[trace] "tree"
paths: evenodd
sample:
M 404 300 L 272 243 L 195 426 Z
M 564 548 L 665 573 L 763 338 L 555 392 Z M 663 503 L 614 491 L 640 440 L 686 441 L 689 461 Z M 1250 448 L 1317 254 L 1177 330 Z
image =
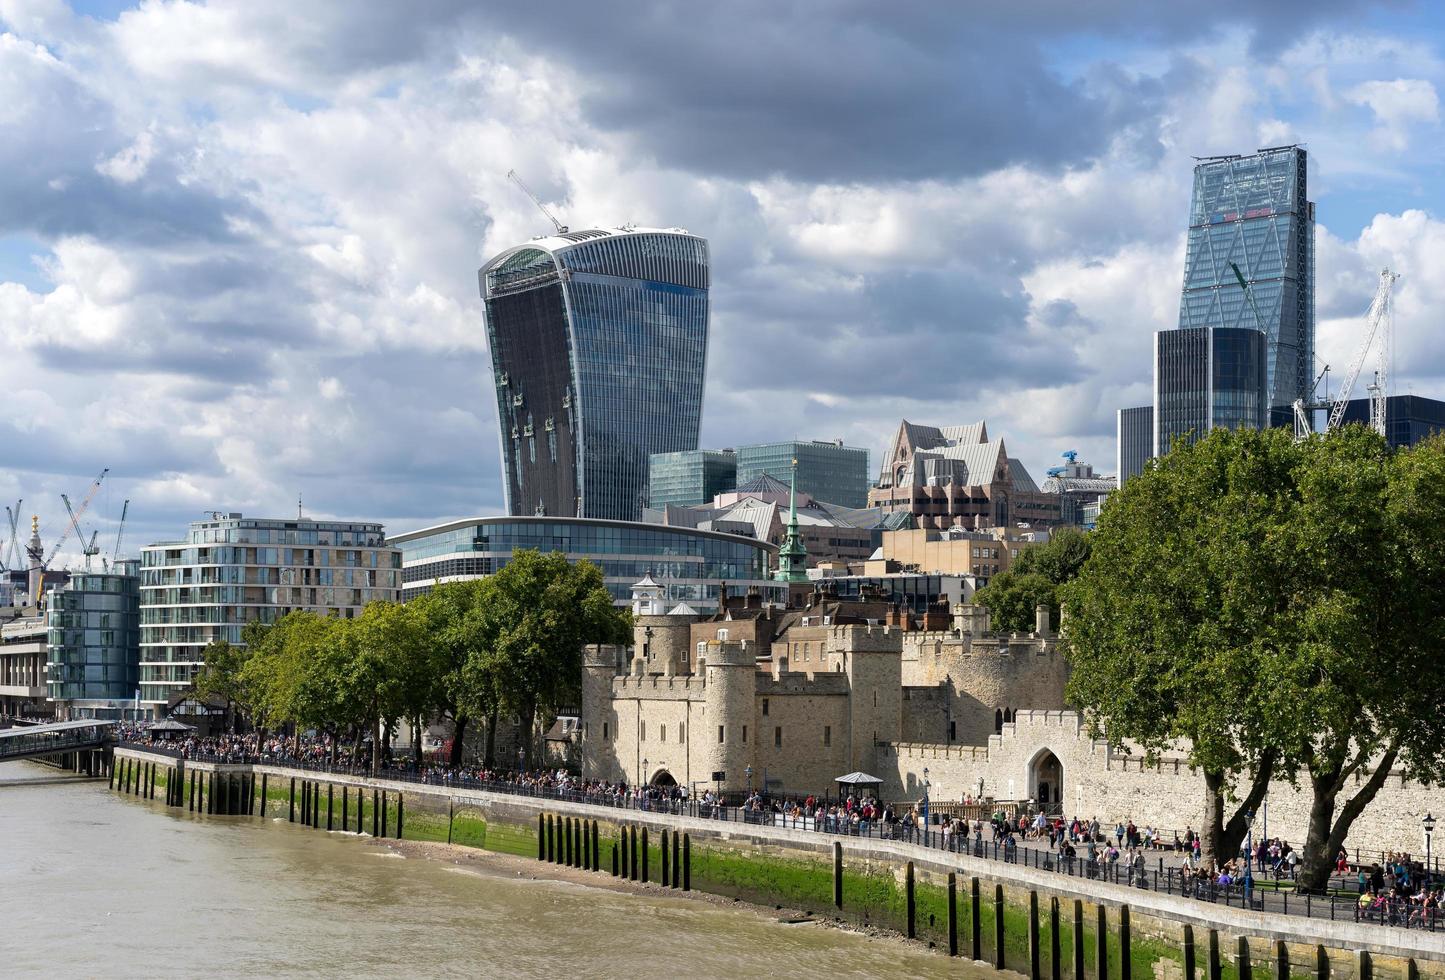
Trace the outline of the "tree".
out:
M 974 601 L 989 608 L 992 628 L 1001 632 L 1029 632 L 1035 628 L 1036 607 L 1041 604 L 1049 606 L 1053 620 L 1057 622 L 1059 605 L 1058 587 L 1076 577 L 1090 554 L 1090 537 L 1080 529 L 1068 527 L 1055 530 L 1047 542 L 1024 549 L 1009 570 L 992 577 L 987 586 L 975 592 Z
M 246 647 L 232 644 L 224 640 L 210 642 L 203 650 L 203 664 L 194 678 L 192 687 L 197 696 L 204 699 L 220 699 L 226 703 L 228 727 L 233 733 L 236 729 L 239 707 L 247 702 L 247 691 L 243 676 L 243 669 L 250 655 Z
M 517 716 L 524 741 L 524 765 L 530 767 L 533 760 L 533 728 L 539 712 L 551 713 L 579 698 L 583 647 L 592 643 L 626 643 L 630 633 L 630 613 L 614 606 L 600 569 L 588 561 L 569 565 L 563 554 L 516 551 L 509 562 L 489 580 L 483 621 L 476 628 L 480 642 L 468 662 L 468 676 L 487 678 L 501 706 Z
M 488 722 L 486 764 L 491 765 L 498 711 L 498 701 L 494 684 L 482 666 L 491 651 L 496 631 L 494 621 L 488 615 L 493 578 L 440 584 L 419 603 L 430 641 L 431 701 L 439 712 L 453 721 L 453 734 L 448 764 L 456 767 L 462 762 L 465 731 L 473 718 L 486 718 Z
M 1064 624 L 1065 651 L 1071 663 L 1068 700 L 1084 709 L 1091 732 L 1120 750 L 1141 749 L 1148 760 L 1182 746 L 1204 777 L 1203 851 L 1211 857 L 1232 856 L 1285 753 L 1280 749 L 1278 719 L 1262 692 L 1265 666 L 1290 639 L 1284 615 L 1293 600 L 1284 535 L 1294 511 L 1293 474 L 1302 452 L 1284 431 L 1253 432 L 1218 429 L 1194 444 L 1183 443 L 1111 496 L 1092 538 L 1090 553 L 1076 580 L 1061 587 L 1069 615 Z M 1235 782 L 1245 791 L 1235 799 Z

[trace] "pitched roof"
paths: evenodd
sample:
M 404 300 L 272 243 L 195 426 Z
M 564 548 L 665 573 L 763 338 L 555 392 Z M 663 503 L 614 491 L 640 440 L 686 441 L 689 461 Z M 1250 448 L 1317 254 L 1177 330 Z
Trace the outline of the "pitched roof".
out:
M 739 494 L 747 494 L 751 493 L 766 494 L 788 493 L 790 489 L 789 485 L 764 472 L 759 474 L 733 491 Z

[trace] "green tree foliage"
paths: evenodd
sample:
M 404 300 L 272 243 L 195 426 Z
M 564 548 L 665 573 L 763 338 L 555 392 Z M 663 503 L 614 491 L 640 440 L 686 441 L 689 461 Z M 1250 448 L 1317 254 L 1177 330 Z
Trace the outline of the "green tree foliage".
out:
M 1076 577 L 1090 555 L 1090 537 L 1078 528 L 1060 528 L 1052 533 L 1048 541 L 1023 550 L 1010 569 L 991 578 L 988 585 L 976 592 L 974 601 L 989 608 L 992 628 L 1004 632 L 1028 632 L 1034 630 L 1036 607 L 1042 603 L 1050 607 L 1052 622 L 1057 625 L 1059 608 L 1058 587 Z
M 1437 441 L 1393 455 L 1378 436 L 1360 426 L 1295 445 L 1288 432 L 1215 432 L 1193 445 L 1181 445 L 1110 497 L 1079 578 L 1062 590 L 1070 613 L 1064 635 L 1072 667 L 1068 698 L 1087 711 L 1091 727 L 1118 747 L 1132 741 L 1150 758 L 1184 743 L 1205 780 L 1205 847 L 1221 857 L 1234 854 L 1272 776 L 1309 779 L 1313 802 L 1302 873 L 1304 887 L 1320 887 L 1350 826 L 1399 762 L 1422 780 L 1441 777 L 1439 705 L 1445 692 L 1438 669 L 1445 562 L 1445 531 L 1437 517 L 1445 500 L 1445 445 Z
M 249 655 L 248 648 L 220 640 L 209 643 L 203 650 L 203 664 L 195 676 L 192 686 L 197 696 L 206 699 L 218 699 L 224 701 L 227 707 L 228 728 L 235 731 L 240 713 L 238 709 L 248 701 L 242 672 Z

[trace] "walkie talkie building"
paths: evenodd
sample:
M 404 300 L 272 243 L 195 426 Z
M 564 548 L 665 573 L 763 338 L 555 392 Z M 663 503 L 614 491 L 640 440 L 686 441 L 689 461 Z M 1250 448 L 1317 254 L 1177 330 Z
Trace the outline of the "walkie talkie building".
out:
M 479 270 L 497 400 L 507 509 L 511 515 L 638 520 L 646 503 L 649 454 L 693 450 L 698 446 L 709 321 L 708 242 L 682 230 L 624 229 L 566 232 L 507 249 Z

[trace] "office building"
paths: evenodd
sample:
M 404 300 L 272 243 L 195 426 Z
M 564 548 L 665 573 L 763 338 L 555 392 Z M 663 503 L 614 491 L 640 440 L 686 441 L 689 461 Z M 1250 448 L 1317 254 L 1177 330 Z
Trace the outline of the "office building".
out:
M 1063 453 L 1066 463 L 1050 469 L 1041 488 L 1042 492 L 1056 496 L 1059 501 L 1061 525 L 1086 526 L 1085 510 L 1089 505 L 1097 504 L 1118 486 L 1115 477 L 1096 474 L 1091 464 L 1078 461 L 1076 452 L 1071 450 Z
M 919 425 L 903 420 L 885 456 L 878 482 L 868 495 L 869 505 L 889 513 L 904 512 L 911 514 L 917 527 L 937 529 L 1002 527 L 1017 523 L 1051 525 L 1059 522 L 1059 502 L 1056 496 L 1043 493 L 1021 462 L 1008 456 L 1003 439 L 990 440 L 984 422 L 941 428 Z
M 565 232 L 508 249 L 487 263 L 479 272 L 498 408 L 506 506 L 511 515 L 637 520 L 646 502 L 649 455 L 698 449 L 709 318 L 707 241 L 680 230 L 625 229 Z
M 841 440 L 829 441 L 787 441 L 739 447 L 737 451 L 737 483 L 746 484 L 765 474 L 783 483 L 793 479 L 796 465 L 796 490 L 815 499 L 850 508 L 867 507 L 869 484 L 868 453 L 866 449 L 845 446 Z
M 116 719 L 132 717 L 139 686 L 140 634 L 140 577 L 138 560 L 117 562 L 110 572 L 74 572 L 65 588 L 50 593 L 47 612 L 48 698 L 56 704 L 56 716 L 63 719 L 101 718 Z
M 734 596 L 755 589 L 769 601 L 785 602 L 786 588 L 768 580 L 767 572 L 774 547 L 765 541 L 728 533 L 634 522 L 555 517 L 492 517 L 469 519 L 398 535 L 390 541 L 401 549 L 403 596 L 406 601 L 426 593 L 437 584 L 485 577 L 502 568 L 520 548 L 562 553 L 571 561 L 589 560 L 601 568 L 606 584 L 618 605 L 629 604 L 633 584 L 650 576 L 659 587 L 661 600 L 701 612 L 718 610 L 723 585 Z
M 140 615 L 141 646 L 140 681 L 142 703 L 156 709 L 186 689 L 203 660 L 206 644 L 221 640 L 240 645 L 244 626 L 252 621 L 271 623 L 290 612 L 307 609 L 320 615 L 355 617 L 371 600 L 397 601 L 400 587 L 400 552 L 385 540 L 381 524 L 290 519 L 255 519 L 219 513 L 190 524 L 185 540 L 153 544 L 141 550 Z
M 1249 328 L 1212 327 L 1161 331 L 1155 334 L 1155 456 L 1164 454 L 1179 438 L 1199 438 L 1215 427 L 1258 429 L 1269 426 L 1270 416 L 1266 395 L 1268 352 L 1265 333 Z
M 1314 204 L 1307 199 L 1307 155 L 1303 147 L 1289 146 L 1201 160 L 1195 167 L 1184 280 L 1178 330 L 1158 332 L 1155 347 L 1155 456 L 1167 450 L 1172 440 L 1191 432 L 1200 437 L 1215 426 L 1256 428 L 1292 424 L 1292 402 L 1307 397 L 1314 372 Z M 1241 334 L 1245 331 L 1262 335 L 1259 341 Z
M 1445 401 L 1413 395 L 1397 395 L 1386 398 L 1386 434 L 1389 444 L 1396 448 L 1411 446 L 1433 434 L 1445 432 Z M 1369 398 L 1349 400 L 1342 416 L 1342 424 L 1357 423 L 1368 426 L 1371 418 Z
M 699 450 L 652 454 L 649 458 L 649 496 L 648 507 L 661 509 L 670 505 L 689 507 L 707 504 L 720 494 L 737 487 L 737 455 L 731 448 L 719 451 Z
M 1142 472 L 1148 460 L 1153 457 L 1154 434 L 1154 406 L 1147 405 L 1118 410 L 1116 418 L 1116 465 L 1117 483 L 1121 486 L 1129 479 Z
M 47 654 L 45 618 L 32 606 L 23 610 L 20 615 L 0 624 L 0 716 L 9 717 L 50 719 L 55 707 L 47 701 Z

